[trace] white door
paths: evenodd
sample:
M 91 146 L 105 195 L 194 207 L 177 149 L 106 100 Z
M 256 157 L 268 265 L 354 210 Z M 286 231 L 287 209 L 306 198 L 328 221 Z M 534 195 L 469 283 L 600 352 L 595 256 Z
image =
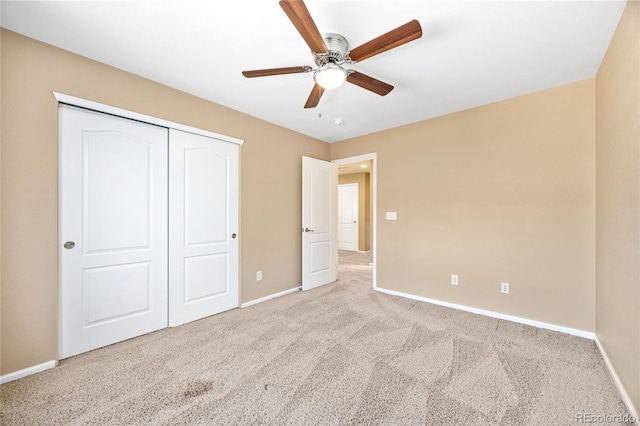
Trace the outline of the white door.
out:
M 302 156 L 302 290 L 308 290 L 336 280 L 337 275 L 337 165 L 332 163 Z
M 338 190 L 338 221 L 339 225 L 338 242 L 338 250 L 357 251 L 358 249 L 358 183 L 347 184 L 339 185 Z
M 167 326 L 167 129 L 134 121 L 61 105 L 60 110 L 60 262 L 60 358 L 65 358 L 159 329 Z
M 170 129 L 169 194 L 169 325 L 175 326 L 234 308 L 239 306 L 238 275 L 238 146 L 233 144 L 194 134 Z

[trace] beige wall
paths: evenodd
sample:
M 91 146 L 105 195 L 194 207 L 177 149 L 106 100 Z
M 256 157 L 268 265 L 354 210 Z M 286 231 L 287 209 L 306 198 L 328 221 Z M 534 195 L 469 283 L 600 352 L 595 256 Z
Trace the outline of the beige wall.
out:
M 433 119 L 349 140 L 331 144 L 331 158 L 336 159 L 377 152 L 377 283 L 378 287 L 588 331 L 595 330 L 595 79 L 584 81 Z M 502 280 L 511 283 L 511 295 L 503 295 L 499 291 Z M 398 221 L 384 221 L 385 211 L 397 211 Z M 460 286 L 450 286 L 450 274 L 459 274 Z
M 245 143 L 240 150 L 241 166 L 241 299 L 248 301 L 298 286 L 301 282 L 301 155 L 328 160 L 328 144 L 251 117 L 241 113 L 2 29 L 1 87 L 2 153 L 1 237 L 1 375 L 57 358 L 58 320 L 58 251 L 57 235 L 58 207 L 57 188 L 58 166 L 57 103 L 51 92 L 55 91 L 244 139 Z M 264 280 L 256 284 L 255 272 L 262 269 Z
M 368 239 L 370 233 L 370 229 L 366 228 L 371 226 L 370 219 L 371 214 L 370 209 L 370 173 L 351 173 L 353 174 L 339 175 L 338 181 L 339 185 L 345 184 L 356 183 L 358 184 L 358 251 L 366 251 L 370 250 Z
M 629 1 L 596 78 L 596 167 L 597 187 L 596 210 L 597 215 L 596 270 L 596 333 L 628 393 L 635 404 L 636 410 L 640 409 L 640 163 L 640 2 Z

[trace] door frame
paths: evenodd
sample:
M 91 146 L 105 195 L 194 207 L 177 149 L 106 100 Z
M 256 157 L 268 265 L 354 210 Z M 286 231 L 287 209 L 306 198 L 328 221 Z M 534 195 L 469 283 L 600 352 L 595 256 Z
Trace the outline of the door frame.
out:
M 377 152 L 350 157 L 348 157 L 332 160 L 333 163 L 339 165 L 371 160 L 372 161 L 371 182 L 372 204 L 373 204 L 371 220 L 372 220 L 372 230 L 373 234 L 371 250 L 372 250 L 373 276 L 373 289 L 377 291 L 377 167 Z

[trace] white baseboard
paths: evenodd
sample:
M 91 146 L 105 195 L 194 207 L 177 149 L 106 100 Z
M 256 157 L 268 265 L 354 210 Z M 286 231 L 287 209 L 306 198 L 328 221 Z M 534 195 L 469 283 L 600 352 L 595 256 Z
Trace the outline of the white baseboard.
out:
M 486 316 L 524 324 L 536 327 L 560 332 L 593 340 L 596 338 L 595 333 L 538 321 L 494 312 L 438 300 L 390 290 L 378 287 L 374 290 L 384 293 L 429 303 L 450 308 L 464 311 Z
M 594 340 L 599 350 L 602 355 L 606 365 L 619 392 L 629 412 L 635 419 L 635 425 L 640 426 L 640 419 L 638 411 L 623 385 L 604 348 L 596 336 Z
M 55 367 L 57 363 L 55 360 L 53 360 L 23 369 L 15 372 L 0 376 L 0 384 L 7 383 L 27 376 L 41 372 Z
M 301 286 L 290 289 L 274 294 L 258 299 L 256 299 L 252 301 L 246 302 L 240 305 L 241 308 L 244 308 L 260 303 L 276 298 L 301 290 Z

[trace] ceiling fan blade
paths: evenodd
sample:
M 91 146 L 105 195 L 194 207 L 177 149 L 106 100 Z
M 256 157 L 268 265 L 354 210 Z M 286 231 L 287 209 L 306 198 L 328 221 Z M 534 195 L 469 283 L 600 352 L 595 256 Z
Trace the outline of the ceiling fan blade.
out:
M 353 62 L 358 62 L 366 59 L 419 38 L 422 36 L 422 30 L 418 20 L 413 20 L 370 41 L 350 51 L 349 56 Z
M 278 75 L 299 73 L 303 73 L 312 71 L 312 68 L 309 66 L 301 66 L 299 67 L 288 67 L 267 69 L 244 71 L 242 73 L 245 77 L 249 78 Z
M 323 53 L 327 52 L 327 48 L 323 38 L 311 16 L 306 6 L 302 0 L 281 0 L 279 3 L 282 8 L 296 28 L 313 53 Z
M 395 87 L 376 79 L 356 71 L 352 71 L 347 77 L 347 81 L 379 95 L 384 96 L 390 92 Z
M 325 89 L 320 86 L 317 84 L 315 84 L 304 107 L 305 108 L 313 108 L 317 106 L 322 95 Z

